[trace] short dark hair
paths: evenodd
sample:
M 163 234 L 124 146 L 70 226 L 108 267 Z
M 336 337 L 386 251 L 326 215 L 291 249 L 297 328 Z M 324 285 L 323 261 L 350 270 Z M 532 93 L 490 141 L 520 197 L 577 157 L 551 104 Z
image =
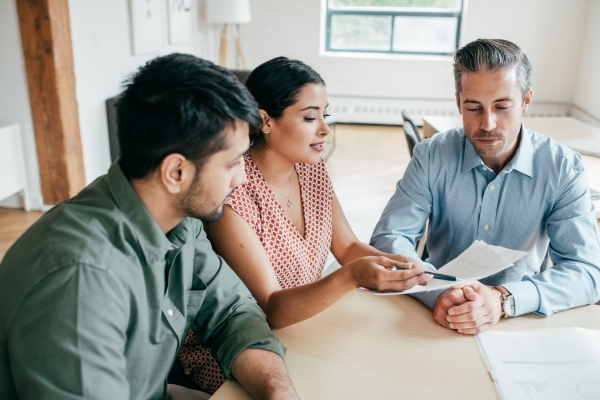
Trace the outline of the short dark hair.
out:
M 151 60 L 124 82 L 124 91 L 116 104 L 118 137 L 120 149 L 119 164 L 126 178 L 143 178 L 156 169 L 167 155 L 177 152 L 195 163 L 198 169 L 209 156 L 223 149 L 225 145 L 225 128 L 234 126 L 237 121 L 249 122 L 251 133 L 260 127 L 261 120 L 256 103 L 245 87 L 229 71 L 210 62 L 191 55 L 174 53 Z
M 282 56 L 270 60 L 262 64 L 252 71 L 246 81 L 245 85 L 256 100 L 259 108 L 264 110 L 271 117 L 277 119 L 282 116 L 286 108 L 296 103 L 298 94 L 304 86 L 312 83 L 326 85 L 321 76 L 313 69 L 302 61 L 291 59 Z M 254 144 L 259 143 L 263 140 L 263 136 L 259 134 L 258 136 L 254 138 Z
M 463 72 L 478 72 L 483 70 L 496 71 L 507 69 L 517 65 L 517 82 L 521 90 L 523 99 L 527 93 L 531 86 L 531 74 L 532 66 L 526 54 L 515 44 L 509 41 L 501 39 L 477 39 L 457 51 L 454 57 L 454 62 L 453 67 L 456 93 L 459 94 L 461 89 L 461 80 Z

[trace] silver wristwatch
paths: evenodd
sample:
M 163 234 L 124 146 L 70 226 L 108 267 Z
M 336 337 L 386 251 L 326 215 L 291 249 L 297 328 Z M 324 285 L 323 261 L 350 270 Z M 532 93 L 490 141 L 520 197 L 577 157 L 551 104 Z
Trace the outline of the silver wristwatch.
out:
M 505 287 L 501 286 L 495 286 L 494 289 L 498 290 L 501 294 L 501 307 L 503 312 L 503 316 L 506 318 L 515 316 L 515 308 L 514 297 Z

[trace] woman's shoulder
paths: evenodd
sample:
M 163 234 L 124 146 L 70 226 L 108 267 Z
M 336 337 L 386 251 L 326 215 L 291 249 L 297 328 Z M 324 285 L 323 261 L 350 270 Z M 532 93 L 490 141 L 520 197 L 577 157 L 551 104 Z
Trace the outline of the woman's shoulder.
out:
M 227 200 L 226 204 L 233 206 L 242 204 L 248 206 L 258 206 L 264 196 L 264 180 L 262 180 L 258 169 L 248 154 L 244 156 L 245 169 L 247 181 L 237 186 Z

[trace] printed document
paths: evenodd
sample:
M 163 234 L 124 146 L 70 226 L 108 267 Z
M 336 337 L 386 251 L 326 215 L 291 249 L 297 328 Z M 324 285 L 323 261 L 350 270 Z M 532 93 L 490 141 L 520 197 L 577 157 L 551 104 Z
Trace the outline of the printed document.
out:
M 482 241 L 475 241 L 472 245 L 456 258 L 436 271 L 442 274 L 450 275 L 460 278 L 456 281 L 450 281 L 435 279 L 430 280 L 426 286 L 417 286 L 402 292 L 382 292 L 371 290 L 375 295 L 390 295 L 407 294 L 442 289 L 461 283 L 482 279 L 497 273 L 513 265 L 513 263 L 525 256 L 528 252 L 513 250 L 498 246 L 489 245 Z
M 477 341 L 487 363 L 491 375 L 503 400 L 516 400 L 526 399 L 531 400 L 596 399 L 600 398 L 600 331 L 572 327 L 521 331 L 489 331 L 476 335 Z

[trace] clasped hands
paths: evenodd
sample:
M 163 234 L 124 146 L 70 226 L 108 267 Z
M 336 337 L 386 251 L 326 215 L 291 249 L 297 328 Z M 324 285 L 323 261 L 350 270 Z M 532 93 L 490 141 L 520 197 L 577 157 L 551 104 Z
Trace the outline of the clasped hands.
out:
M 443 292 L 436 300 L 433 311 L 434 318 L 437 323 L 449 329 L 456 330 L 458 333 L 470 335 L 479 333 L 485 331 L 495 325 L 499 320 L 502 314 L 501 305 L 501 295 L 499 291 L 475 281 L 453 286 Z

